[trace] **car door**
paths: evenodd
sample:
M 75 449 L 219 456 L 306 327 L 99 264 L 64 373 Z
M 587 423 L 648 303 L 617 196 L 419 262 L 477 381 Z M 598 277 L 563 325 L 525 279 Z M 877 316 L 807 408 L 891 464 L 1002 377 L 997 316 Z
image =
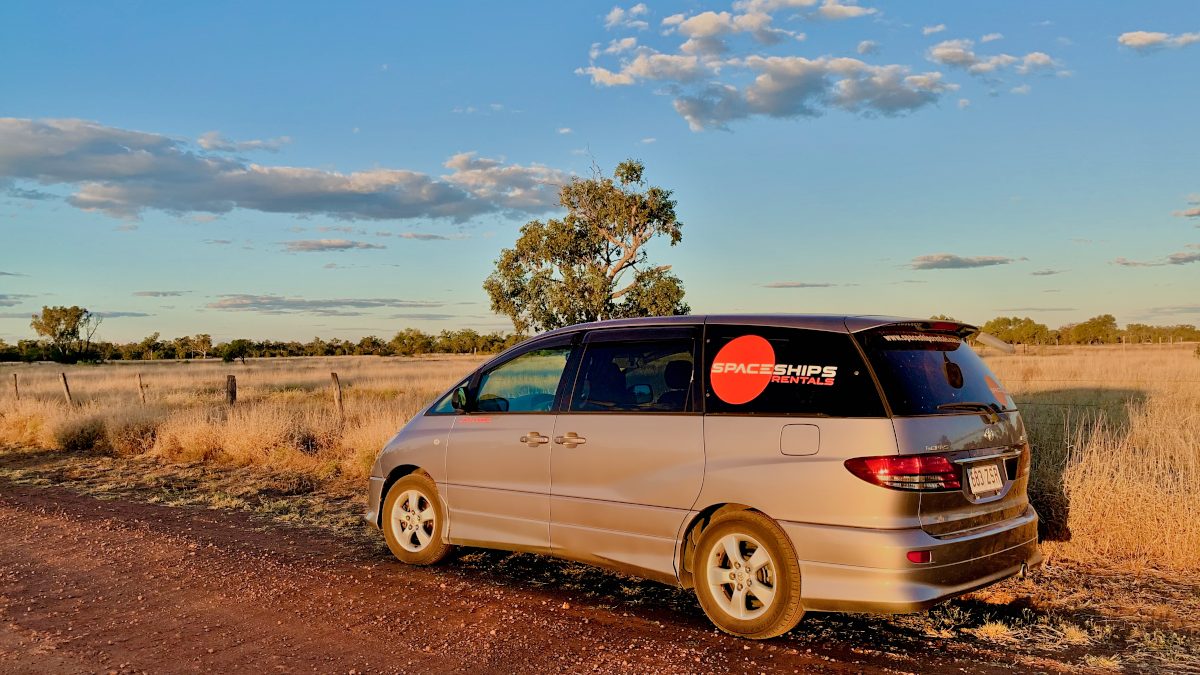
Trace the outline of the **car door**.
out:
M 570 336 L 535 343 L 472 377 L 467 411 L 456 418 L 447 449 L 447 501 L 450 511 L 449 537 L 452 542 L 518 550 L 547 551 L 549 547 L 550 440 L 555 421 L 555 402 L 572 349 Z
M 678 533 L 700 490 L 704 471 L 703 418 L 698 411 L 695 369 L 699 331 L 691 327 L 596 331 L 587 334 L 573 387 L 555 423 L 551 462 L 551 543 L 555 554 L 601 563 L 665 581 L 675 581 L 674 558 Z

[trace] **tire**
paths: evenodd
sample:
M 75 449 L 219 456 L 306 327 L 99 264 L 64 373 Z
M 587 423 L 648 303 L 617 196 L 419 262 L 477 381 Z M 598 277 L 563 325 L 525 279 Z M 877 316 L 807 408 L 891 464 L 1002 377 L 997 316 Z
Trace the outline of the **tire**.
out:
M 444 541 L 445 529 L 447 525 L 444 509 L 438 496 L 437 488 L 432 480 L 423 474 L 410 474 L 395 482 L 390 488 L 384 501 L 383 520 L 383 531 L 387 545 L 395 557 L 404 563 L 421 566 L 433 565 L 451 553 L 454 547 Z
M 706 615 L 720 630 L 742 638 L 767 639 L 781 635 L 794 628 L 805 613 L 801 601 L 800 570 L 793 547 L 785 532 L 771 519 L 759 512 L 746 510 L 730 512 L 716 516 L 702 532 L 692 559 L 695 592 Z

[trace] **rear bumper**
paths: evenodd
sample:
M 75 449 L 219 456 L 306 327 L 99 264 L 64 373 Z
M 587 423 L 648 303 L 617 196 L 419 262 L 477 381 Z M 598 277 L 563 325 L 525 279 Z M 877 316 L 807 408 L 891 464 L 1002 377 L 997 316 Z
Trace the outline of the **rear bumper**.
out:
M 369 478 L 368 491 L 368 501 L 367 510 L 363 516 L 365 521 L 378 528 L 381 522 L 379 515 L 381 507 L 381 497 L 385 481 L 385 478 L 372 476 Z
M 1024 566 L 1031 570 L 1041 565 L 1042 558 L 1037 542 L 1037 513 L 1030 507 L 1021 516 L 977 532 L 953 538 L 936 538 L 919 529 L 883 530 L 821 526 L 783 522 L 782 526 L 792 539 L 800 561 L 803 604 L 807 610 L 849 612 L 904 613 L 921 611 L 949 598 L 986 586 L 1021 572 Z M 933 560 L 925 565 L 907 561 L 907 551 L 930 551 Z

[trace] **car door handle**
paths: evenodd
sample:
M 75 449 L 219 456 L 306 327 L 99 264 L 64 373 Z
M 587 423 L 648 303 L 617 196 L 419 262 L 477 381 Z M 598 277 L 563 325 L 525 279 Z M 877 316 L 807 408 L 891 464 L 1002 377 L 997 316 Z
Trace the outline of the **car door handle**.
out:
M 547 436 L 541 436 L 537 431 L 532 431 L 527 435 L 520 436 L 520 442 L 523 443 L 532 448 L 548 443 L 551 439 Z
M 569 448 L 573 448 L 579 445 L 586 443 L 587 438 L 578 436 L 576 432 L 568 432 L 567 435 L 555 437 L 555 443 L 558 444 L 563 445 Z

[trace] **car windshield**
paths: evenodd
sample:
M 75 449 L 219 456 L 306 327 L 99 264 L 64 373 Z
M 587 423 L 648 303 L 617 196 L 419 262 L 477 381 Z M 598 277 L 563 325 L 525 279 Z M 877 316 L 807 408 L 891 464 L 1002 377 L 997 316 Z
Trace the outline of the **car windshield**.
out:
M 971 409 L 989 407 L 997 411 L 1015 409 L 1015 403 L 984 362 L 964 340 L 953 334 L 925 332 L 910 329 L 883 328 L 860 335 L 865 352 L 880 381 L 894 414 L 900 416 L 946 414 L 960 414 Z

